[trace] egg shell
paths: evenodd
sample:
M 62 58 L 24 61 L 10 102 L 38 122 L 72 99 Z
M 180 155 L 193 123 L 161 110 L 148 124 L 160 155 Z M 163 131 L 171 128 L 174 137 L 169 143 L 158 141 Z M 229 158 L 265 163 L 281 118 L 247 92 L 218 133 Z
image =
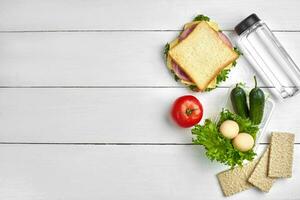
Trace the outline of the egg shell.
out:
M 254 144 L 254 140 L 252 136 L 250 134 L 246 133 L 239 133 L 233 140 L 233 146 L 238 150 L 242 152 L 244 152 L 248 151 L 253 148 Z
M 220 127 L 220 131 L 222 135 L 226 138 L 230 139 L 234 138 L 238 135 L 239 131 L 239 127 L 238 123 L 232 120 L 227 120 L 223 122 Z

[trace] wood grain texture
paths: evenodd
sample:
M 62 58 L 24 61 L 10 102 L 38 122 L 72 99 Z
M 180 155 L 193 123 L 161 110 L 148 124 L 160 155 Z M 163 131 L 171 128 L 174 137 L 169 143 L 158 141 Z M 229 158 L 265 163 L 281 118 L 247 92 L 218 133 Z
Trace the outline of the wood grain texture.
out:
M 160 87 L 184 87 L 180 84 L 175 82 L 173 77 L 166 68 L 164 59 L 162 55 L 162 51 L 165 44 L 176 36 L 179 32 L 102 32 L 92 33 L 88 32 L 64 33 L 49 33 L 0 33 L 0 53 L 1 57 L 0 62 L 0 86 L 84 86 L 111 87 L 115 86 L 122 87 L 147 87 L 151 86 Z M 230 86 L 238 82 L 245 82 L 249 84 L 253 84 L 253 76 L 255 73 L 250 65 L 241 57 L 238 61 L 238 65 L 232 70 L 227 81 L 221 86 Z M 300 34 L 296 33 L 275 33 L 294 59 L 296 63 L 300 63 L 300 57 L 297 55 L 300 50 Z M 259 81 L 260 85 L 267 85 L 261 81 Z M 232 35 L 229 31 L 225 33 Z
M 105 88 L 50 88 L 46 89 L 42 88 L 13 88 L 3 89 L 0 89 L 0 142 L 74 142 L 79 143 L 83 142 L 96 143 L 168 143 L 191 143 L 191 137 L 190 130 L 180 128 L 171 121 L 169 117 L 170 108 L 174 100 L 179 96 L 187 94 L 193 94 L 197 96 L 203 104 L 204 110 L 204 119 L 209 117 L 214 119 L 221 110 L 227 95 L 228 89 L 222 88 L 216 90 L 209 93 L 199 94 L 191 93 L 187 90 L 183 88 L 121 88 L 117 89 Z M 300 132 L 300 127 L 297 117 L 290 116 L 300 116 L 300 106 L 299 101 L 300 95 L 291 99 L 286 102 L 277 104 L 268 128 L 266 134 L 262 137 L 262 142 L 269 142 L 268 136 L 271 131 L 288 131 L 296 134 Z M 300 142 L 300 138 L 296 137 L 296 142 Z
M 299 22 L 300 18 L 298 11 L 299 4 L 298 0 L 289 0 L 288 2 L 280 0 L 267 0 L 263 1 L 257 0 L 248 1 L 230 0 L 223 2 L 216 0 L 187 0 L 189 1 L 175 0 L 171 1 L 165 0 L 142 1 L 136 0 L 130 0 L 126 1 L 118 0 L 103 0 L 99 1 L 91 0 L 67 0 L 63 1 L 59 0 L 29 0 L 25 1 L 19 0 L 2 0 L 0 6 L 0 17 L 1 21 L 0 30 L 4 31 L 11 30 L 86 30 L 90 29 L 111 30 L 126 30 L 130 29 L 145 30 L 165 30 L 174 29 L 179 30 L 183 23 L 192 19 L 195 15 L 203 13 L 211 17 L 220 23 L 223 28 L 232 30 L 235 25 L 244 18 L 254 12 L 255 12 L 270 25 L 271 29 L 290 30 L 300 30 L 300 26 Z
M 70 199 L 74 200 L 88 199 L 92 200 L 105 199 L 170 199 L 174 200 L 188 198 L 192 200 L 205 199 L 221 199 L 223 195 L 216 177 L 217 173 L 226 169 L 226 167 L 213 163 L 206 159 L 202 148 L 198 146 L 158 145 L 140 146 L 122 146 L 118 145 L 114 146 L 58 145 L 0 145 L 0 174 L 1 178 L 0 185 L 0 199 L 19 200 L 37 200 Z M 300 163 L 300 148 L 297 144 L 295 154 L 294 176 L 290 179 L 277 181 L 269 194 L 265 194 L 254 188 L 235 195 L 228 199 L 296 199 L 300 196 L 299 185 L 300 168 L 296 163 Z M 260 152 L 267 146 L 263 145 L 259 148 Z
M 270 26 L 296 62 L 300 63 L 299 53 L 300 49 L 299 0 L 284 1 L 280 0 L 253 1 L 227 0 L 223 2 L 216 0 L 160 0 L 146 1 L 130 0 L 126 1 L 118 0 L 0 0 L 0 144 L 0 200 L 51 200 L 64 199 L 68 200 L 97 199 L 219 199 L 223 197 L 215 175 L 226 168 L 205 158 L 203 149 L 199 146 L 185 144 L 191 142 L 190 131 L 178 128 L 171 122 L 168 115 L 171 104 L 179 95 L 192 94 L 175 82 L 166 69 L 162 56 L 162 49 L 165 44 L 176 36 L 184 23 L 191 20 L 196 14 L 203 13 L 220 23 L 223 30 L 231 30 L 242 19 L 254 11 Z M 300 145 L 295 145 L 294 166 L 293 179 L 276 181 L 270 193 L 266 195 L 256 190 L 249 190 L 227 199 L 300 199 L 299 178 Z M 300 112 L 299 96 L 277 104 L 268 130 L 261 142 L 267 142 L 270 131 L 288 131 L 296 134 L 300 132 L 299 116 Z M 205 111 L 204 117 L 216 117 L 227 91 L 224 87 L 207 94 L 196 94 L 204 105 Z M 242 81 L 251 84 L 254 72 L 244 60 L 240 59 L 238 66 L 233 70 L 228 81 L 221 86 L 227 87 L 236 82 Z M 11 143 L 52 143 L 40 145 L 2 144 L 6 142 Z M 266 145 L 261 145 L 257 151 L 262 152 Z M 77 144 L 51 144 L 53 143 L 81 143 Z M 82 143 L 97 143 L 92 145 L 82 145 Z M 231 31 L 225 33 L 233 36 Z M 158 143 L 162 145 L 154 145 L 150 143 Z M 259 81 L 261 85 L 266 86 L 263 82 Z M 297 136 L 295 143 L 300 141 Z M 179 143 L 175 145 L 165 144 Z

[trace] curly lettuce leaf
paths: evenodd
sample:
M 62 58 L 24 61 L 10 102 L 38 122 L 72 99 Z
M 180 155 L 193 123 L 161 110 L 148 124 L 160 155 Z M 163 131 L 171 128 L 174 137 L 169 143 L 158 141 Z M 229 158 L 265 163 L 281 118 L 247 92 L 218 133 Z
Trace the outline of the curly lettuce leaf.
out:
M 233 49 L 239 56 L 244 54 L 236 47 L 233 48 Z
M 219 84 L 221 82 L 226 81 L 226 80 L 228 77 L 228 75 L 230 71 L 230 69 L 224 69 L 218 74 L 217 79 L 217 84 Z
M 192 91 L 196 92 L 199 91 L 198 87 L 196 85 L 192 84 L 193 85 L 188 85 L 188 88 Z
M 170 44 L 168 42 L 164 47 L 164 55 L 166 56 L 167 55 L 169 50 L 170 50 Z
M 193 21 L 210 21 L 210 18 L 207 16 L 201 14 L 197 16 L 196 16 Z
M 226 80 L 228 77 L 229 72 L 230 74 L 230 69 L 224 69 L 218 74 L 217 79 L 217 84 L 219 84 L 221 82 L 227 81 Z M 233 48 L 233 49 L 238 55 L 239 56 L 243 55 L 240 50 L 236 47 Z M 237 63 L 237 62 L 235 59 L 232 63 L 232 66 L 235 67 Z
M 252 149 L 246 152 L 241 152 L 234 148 L 232 144 L 231 140 L 224 137 L 222 135 L 219 131 L 219 127 L 222 122 L 228 119 L 235 120 L 239 125 L 242 131 L 250 131 L 249 134 L 256 136 L 258 129 L 247 119 L 240 118 L 238 115 L 231 113 L 227 110 L 222 110 L 221 117 L 219 123 L 213 123 L 210 119 L 206 119 L 204 125 L 197 125 L 192 129 L 192 133 L 194 136 L 193 143 L 198 145 L 202 145 L 206 150 L 206 155 L 211 161 L 215 160 L 226 165 L 233 167 L 237 165 L 241 166 L 244 160 L 249 160 L 249 161 L 253 160 L 256 155 Z
M 236 114 L 230 112 L 229 110 L 225 109 L 220 113 L 220 118 L 218 123 L 218 127 L 226 120 L 232 120 L 238 123 L 240 132 L 242 132 L 249 133 L 256 141 L 256 135 L 259 129 L 257 125 L 254 125 L 252 121 L 249 119 L 242 118 L 242 117 Z

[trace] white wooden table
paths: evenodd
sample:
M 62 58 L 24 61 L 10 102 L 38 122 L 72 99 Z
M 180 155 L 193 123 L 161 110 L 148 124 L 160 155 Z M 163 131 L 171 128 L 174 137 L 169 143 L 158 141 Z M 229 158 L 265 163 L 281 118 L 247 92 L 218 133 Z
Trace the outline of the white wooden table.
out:
M 0 200 L 15 200 L 124 199 L 223 199 L 215 174 L 227 168 L 206 159 L 202 147 L 191 145 L 191 131 L 178 128 L 171 123 L 168 117 L 169 108 L 174 99 L 190 92 L 181 85 L 175 82 L 166 68 L 162 56 L 163 45 L 176 36 L 184 23 L 201 13 L 208 15 L 220 24 L 227 34 L 231 35 L 233 27 L 243 18 L 254 12 L 267 22 L 294 59 L 300 65 L 300 23 L 299 0 L 284 1 L 280 0 L 251 0 L 246 1 L 234 0 L 221 1 L 213 0 L 153 0 L 149 1 L 129 0 L 0 0 L 0 7 Z M 254 189 L 240 193 L 227 199 L 300 199 L 300 139 L 298 135 L 300 131 L 300 95 L 283 103 L 278 103 L 268 129 L 259 147 L 259 153 L 267 146 L 270 131 L 288 131 L 296 134 L 295 154 L 293 175 L 291 179 L 277 181 L 269 194 L 264 194 Z M 195 94 L 203 103 L 205 110 L 205 117 L 215 117 L 230 85 L 242 81 L 252 85 L 253 70 L 241 57 L 237 67 L 232 70 L 229 80 L 219 88 L 209 93 Z M 271 86 L 260 84 L 265 87 Z

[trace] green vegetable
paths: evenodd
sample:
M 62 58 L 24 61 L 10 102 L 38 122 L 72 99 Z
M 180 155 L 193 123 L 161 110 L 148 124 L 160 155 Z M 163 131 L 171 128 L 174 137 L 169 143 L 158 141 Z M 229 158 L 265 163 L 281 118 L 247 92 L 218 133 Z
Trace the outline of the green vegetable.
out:
M 201 14 L 197 16 L 196 16 L 193 21 L 210 21 L 210 18 L 207 16 Z
M 174 70 L 171 69 L 170 72 L 174 75 L 174 79 L 176 82 L 181 79 L 175 74 Z
M 232 66 L 235 67 L 237 63 L 235 59 L 232 63 Z
M 188 86 L 190 90 L 194 91 L 198 91 L 198 87 L 195 85 L 190 85 Z
M 233 49 L 239 56 L 244 54 L 236 47 L 233 48 Z
M 169 43 L 167 43 L 164 48 L 164 55 L 166 56 L 167 55 L 170 48 L 170 47 Z
M 177 82 L 181 79 L 174 73 L 174 80 Z
M 250 118 L 253 123 L 258 125 L 259 124 L 261 123 L 263 117 L 265 101 L 265 97 L 264 93 L 261 89 L 257 87 L 257 81 L 255 76 L 254 75 L 255 85 L 255 86 L 251 91 L 249 95 L 250 111 Z
M 216 88 L 207 88 L 206 87 L 205 92 L 208 92 L 215 89 Z
M 230 96 L 233 108 L 236 113 L 240 116 L 244 118 L 248 118 L 249 116 L 249 111 L 247 103 L 247 97 L 245 92 L 244 89 L 237 84 L 236 86 L 231 92 Z
M 228 77 L 228 75 L 230 71 L 230 69 L 224 69 L 218 74 L 217 79 L 217 84 L 219 84 L 221 82 L 225 81 Z
M 226 80 L 228 77 L 228 75 L 230 71 L 230 69 L 223 69 L 217 76 L 217 82 L 216 80 L 217 85 L 222 82 Z M 207 91 L 207 92 L 212 90 L 216 88 L 206 88 L 205 91 Z
M 233 49 L 238 55 L 239 56 L 244 55 L 236 48 L 238 47 L 234 47 Z M 235 67 L 237 63 L 235 59 L 232 63 L 232 66 Z
M 259 129 L 257 125 L 256 125 L 249 119 L 242 118 L 242 117 L 236 114 L 230 112 L 229 110 L 225 109 L 221 112 L 220 117 L 218 124 L 220 126 L 224 121 L 228 120 L 232 120 L 238 123 L 239 127 L 239 132 L 245 132 L 249 134 L 256 140 L 256 135 Z
M 256 139 L 256 134 L 258 130 L 258 127 L 254 125 L 249 119 L 245 119 L 237 115 L 232 113 L 227 110 L 223 110 L 220 115 L 220 119 L 217 124 L 213 122 L 209 119 L 206 120 L 204 125 L 196 125 L 192 130 L 192 134 L 194 135 L 193 144 L 203 145 L 206 150 L 206 155 L 211 161 L 215 160 L 226 165 L 233 167 L 237 165 L 241 166 L 244 160 L 249 160 L 249 161 L 253 160 L 256 155 L 252 149 L 246 152 L 241 152 L 234 148 L 232 144 L 230 139 L 225 139 L 219 131 L 219 128 L 222 122 L 226 120 L 232 120 L 236 121 L 239 125 L 241 132 L 246 132 L 250 134 Z

